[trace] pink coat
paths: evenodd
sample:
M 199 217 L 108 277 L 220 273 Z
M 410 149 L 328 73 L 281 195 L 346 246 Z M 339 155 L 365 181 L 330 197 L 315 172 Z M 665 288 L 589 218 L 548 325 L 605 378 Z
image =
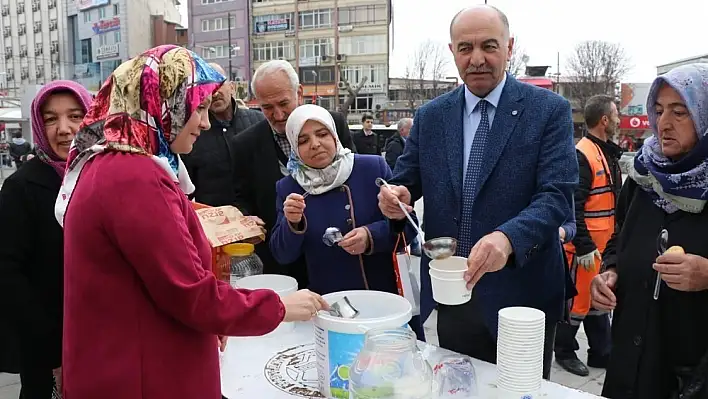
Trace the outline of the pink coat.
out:
M 277 294 L 264 290 L 234 290 L 227 284 L 219 281 L 208 271 L 211 260 L 210 246 L 189 201 L 165 171 L 147 156 L 119 153 L 107 153 L 95 156 L 85 167 L 70 202 L 65 219 L 65 257 L 63 363 L 63 390 L 65 399 L 220 399 L 220 389 L 217 335 L 254 336 L 271 332 L 283 320 L 285 309 Z

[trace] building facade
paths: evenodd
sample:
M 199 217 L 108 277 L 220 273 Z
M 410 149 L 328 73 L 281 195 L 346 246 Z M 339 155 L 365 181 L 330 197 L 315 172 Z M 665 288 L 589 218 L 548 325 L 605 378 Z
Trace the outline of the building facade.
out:
M 66 39 L 64 35 L 66 22 L 64 9 L 66 2 L 58 0 L 0 0 L 0 29 L 2 33 L 0 40 L 0 89 L 9 95 L 15 97 L 19 97 L 21 87 L 28 85 L 42 84 L 66 76 L 64 67 L 70 63 L 67 57 Z
M 154 16 L 160 16 L 159 22 L 163 24 L 179 24 L 180 18 L 176 0 L 148 0 L 144 1 L 128 0 L 77 0 L 65 2 L 67 6 L 67 38 L 68 54 L 71 64 L 66 77 L 77 81 L 90 90 L 97 91 L 102 83 L 118 65 L 155 45 L 156 29 L 160 34 L 163 29 L 156 28 Z
M 249 0 L 189 0 L 188 8 L 189 16 L 190 38 L 188 46 L 208 61 L 218 63 L 229 75 L 229 51 L 231 51 L 231 78 L 235 81 L 249 81 L 251 74 L 250 70 L 249 17 Z M 231 29 L 231 43 L 229 43 L 229 25 Z
M 350 107 L 348 117 L 352 121 L 358 121 L 363 113 L 372 113 L 377 109 L 381 109 L 388 101 L 388 84 L 390 31 L 389 27 L 392 20 L 392 5 L 390 0 L 251 0 L 250 8 L 251 72 L 265 61 L 281 59 L 291 62 L 298 72 L 307 102 L 315 102 L 330 110 L 338 110 L 349 94 L 348 87 L 357 87 L 364 81 L 358 94 Z
M 708 54 L 704 54 L 704 55 L 692 57 L 676 61 L 663 65 L 657 66 L 657 76 L 665 73 L 676 67 L 690 64 L 699 63 L 708 63 Z

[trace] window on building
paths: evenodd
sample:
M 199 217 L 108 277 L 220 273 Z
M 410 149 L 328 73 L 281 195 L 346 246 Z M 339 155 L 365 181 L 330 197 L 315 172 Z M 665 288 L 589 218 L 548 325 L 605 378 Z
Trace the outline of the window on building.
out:
M 84 23 L 85 22 L 91 22 L 91 10 L 83 12 Z
M 201 0 L 201 4 L 205 5 L 208 4 L 215 4 L 232 1 L 234 0 Z
M 89 38 L 90 39 L 85 39 L 81 40 L 81 63 L 83 64 L 92 62 L 92 50 L 91 39 Z
M 253 43 L 252 45 L 253 61 L 268 61 L 277 59 L 292 60 L 295 58 L 294 45 L 293 41 L 287 40 L 289 41 L 278 41 L 259 43 Z
M 362 25 L 387 23 L 388 19 L 387 10 L 385 5 L 361 5 L 363 6 L 341 7 L 339 9 L 339 25 Z
M 374 107 L 373 100 L 373 95 L 361 95 L 356 98 L 353 102 L 349 109 L 350 112 L 357 113 L 372 112 Z M 345 98 L 340 96 L 340 106 L 344 105 Z
M 294 13 L 284 13 L 280 14 L 261 15 L 253 17 L 253 32 L 259 34 L 263 33 L 278 32 L 290 31 L 294 30 Z
M 100 34 L 99 36 L 98 34 L 99 40 L 99 45 L 101 46 L 106 45 L 108 44 L 108 40 L 107 36 L 109 35 L 105 34 Z
M 346 65 L 341 68 L 340 73 L 343 78 L 352 85 L 357 85 L 360 83 L 364 76 L 367 76 L 367 80 L 366 84 L 379 85 L 387 84 L 388 79 L 387 74 L 386 65 L 382 64 L 375 64 L 371 65 Z
M 119 4 L 113 4 L 113 14 L 114 16 L 118 16 L 120 11 Z
M 340 54 L 351 55 L 379 54 L 386 53 L 388 46 L 386 35 L 370 35 L 366 36 L 353 36 L 341 37 L 339 50 Z
M 299 25 L 300 29 L 311 29 L 326 28 L 331 27 L 332 23 L 331 18 L 332 9 L 321 9 L 319 10 L 303 11 L 299 13 Z
M 334 83 L 334 76 L 335 74 L 334 67 L 304 67 L 300 69 L 300 79 L 303 84 L 330 84 Z M 317 72 L 316 76 L 313 72 Z
M 114 43 L 120 43 L 121 41 L 121 32 L 119 31 L 115 31 L 114 34 Z
M 214 45 L 201 47 L 202 51 L 202 58 L 207 59 L 229 58 L 229 44 L 221 44 L 219 45 Z M 232 40 L 234 50 L 237 46 L 240 50 L 244 48 L 244 44 L 243 40 L 239 39 L 240 40 Z M 241 51 L 234 51 L 232 56 L 242 55 Z
M 328 110 L 334 110 L 335 108 L 335 104 L 334 97 L 319 97 L 318 101 L 318 105 Z
M 333 38 L 323 38 L 321 39 L 306 39 L 300 41 L 300 53 L 299 55 L 301 59 L 306 58 L 318 57 L 327 56 L 332 56 L 334 53 L 334 47 Z
M 98 9 L 98 12 L 99 20 L 107 18 L 106 17 L 106 7 L 102 7 Z
M 205 19 L 201 20 L 201 24 L 202 32 L 219 31 L 224 30 L 228 30 L 229 24 L 228 17 L 217 17 L 219 18 Z M 238 22 L 236 16 L 231 16 L 231 29 L 242 27 L 243 22 L 241 18 L 241 25 L 238 25 Z

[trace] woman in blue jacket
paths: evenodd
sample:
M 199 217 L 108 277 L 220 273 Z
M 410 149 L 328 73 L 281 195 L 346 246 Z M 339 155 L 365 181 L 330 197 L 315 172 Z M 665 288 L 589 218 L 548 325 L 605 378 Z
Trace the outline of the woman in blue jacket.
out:
M 274 258 L 281 264 L 291 263 L 304 253 L 307 264 L 310 290 L 322 294 L 340 291 L 368 289 L 398 294 L 393 262 L 393 253 L 398 237 L 379 209 L 377 196 L 379 189 L 376 184 L 376 178 L 390 179 L 392 173 L 382 156 L 354 154 L 340 144 L 331 114 L 317 105 L 308 104 L 296 108 L 288 118 L 286 132 L 292 151 L 287 165 L 290 175 L 280 180 L 276 185 L 278 217 L 269 243 Z M 323 238 L 326 230 L 331 227 L 337 228 L 343 236 L 340 241 L 330 246 Z M 405 232 L 406 242 L 410 242 L 414 235 L 412 227 L 408 226 Z M 415 321 L 410 324 L 415 328 L 420 324 Z

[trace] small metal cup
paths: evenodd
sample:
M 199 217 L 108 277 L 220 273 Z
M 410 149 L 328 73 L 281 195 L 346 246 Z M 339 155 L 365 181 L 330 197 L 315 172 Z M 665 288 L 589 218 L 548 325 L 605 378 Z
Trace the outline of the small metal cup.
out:
M 345 295 L 344 297 L 330 305 L 330 314 L 336 317 L 351 319 L 355 318 L 359 315 L 359 311 L 355 308 L 353 306 L 349 300 Z

